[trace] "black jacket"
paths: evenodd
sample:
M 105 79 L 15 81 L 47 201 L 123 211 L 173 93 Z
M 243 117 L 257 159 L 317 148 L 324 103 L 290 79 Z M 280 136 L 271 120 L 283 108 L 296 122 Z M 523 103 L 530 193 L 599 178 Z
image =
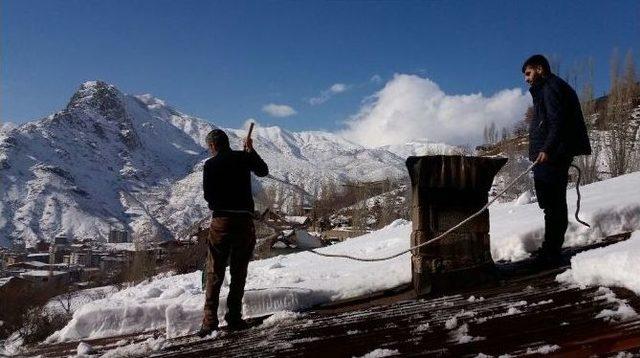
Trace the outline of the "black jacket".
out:
M 540 152 L 547 153 L 551 162 L 571 162 L 572 156 L 591 154 L 591 148 L 583 116 L 578 98 L 574 90 L 565 81 L 553 74 L 549 74 L 538 83 L 531 87 L 530 91 L 533 98 L 534 108 L 534 115 L 529 128 L 529 156 L 531 161 L 535 160 Z
M 231 216 L 254 214 L 254 205 L 251 184 L 251 172 L 260 177 L 268 176 L 268 166 L 255 151 L 248 152 L 227 150 L 219 153 L 205 162 L 203 173 L 203 181 L 204 197 L 213 212 L 213 216 Z

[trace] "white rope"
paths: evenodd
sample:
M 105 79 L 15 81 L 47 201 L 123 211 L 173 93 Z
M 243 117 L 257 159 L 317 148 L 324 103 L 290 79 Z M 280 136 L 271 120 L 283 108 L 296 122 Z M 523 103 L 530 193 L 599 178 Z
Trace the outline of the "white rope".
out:
M 413 246 L 405 250 L 390 256 L 375 258 L 363 258 L 342 254 L 327 254 L 312 250 L 308 250 L 308 251 L 320 256 L 327 257 L 342 258 L 366 262 L 373 262 L 389 260 L 398 257 L 421 247 L 434 243 L 462 226 L 479 215 L 491 205 L 509 189 L 521 178 L 534 168 L 533 167 L 537 164 L 537 161 L 532 164 L 524 171 L 513 180 L 499 193 L 479 210 L 455 226 L 449 229 L 440 235 L 432 239 L 418 245 Z

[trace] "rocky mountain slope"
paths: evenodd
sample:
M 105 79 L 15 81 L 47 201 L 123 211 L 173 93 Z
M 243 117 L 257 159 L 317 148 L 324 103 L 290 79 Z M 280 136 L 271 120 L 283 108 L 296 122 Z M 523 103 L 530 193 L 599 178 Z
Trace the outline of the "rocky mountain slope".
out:
M 55 235 L 63 233 L 76 238 L 88 237 L 104 240 L 112 227 L 128 229 L 135 240 L 141 243 L 175 237 L 209 213 L 201 194 L 201 169 L 208 156 L 204 143 L 205 135 L 216 126 L 207 121 L 184 114 L 151 95 L 126 95 L 113 86 L 97 80 L 83 83 L 63 110 L 45 118 L 15 127 L 3 127 L 0 140 L 0 246 L 8 246 L 13 240 L 22 240 L 30 246 L 40 239 L 52 240 Z M 368 181 L 405 176 L 404 157 L 409 154 L 423 154 L 427 151 L 444 152 L 453 150 L 451 146 L 418 142 L 392 148 L 368 149 L 329 132 L 289 132 L 278 127 L 257 127 L 254 133 L 254 145 L 270 167 L 270 177 L 255 181 L 254 190 L 257 197 L 267 197 L 267 201 L 280 203 L 284 209 L 311 201 L 328 185 L 338 186 L 348 181 Z M 233 148 L 240 148 L 245 130 L 227 128 Z

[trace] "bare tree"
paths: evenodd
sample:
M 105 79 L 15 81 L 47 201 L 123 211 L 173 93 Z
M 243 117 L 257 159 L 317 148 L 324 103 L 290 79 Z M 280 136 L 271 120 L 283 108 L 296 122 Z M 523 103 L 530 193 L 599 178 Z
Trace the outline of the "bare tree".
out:
M 72 307 L 73 300 L 77 293 L 70 287 L 66 287 L 61 294 L 55 296 L 54 300 L 59 306 L 66 315 L 71 316 L 73 305 Z
M 508 161 L 500 172 L 505 184 L 508 183 L 515 179 L 530 163 L 525 159 L 526 157 L 517 147 L 517 143 L 509 142 L 504 145 L 503 152 L 508 159 Z M 505 193 L 506 200 L 514 200 L 521 194 L 533 188 L 532 180 L 527 176 L 523 176 L 509 189 Z
M 547 56 L 550 65 L 551 71 L 559 76 L 560 76 L 561 64 L 561 58 L 556 54 L 552 54 Z
M 581 185 L 592 183 L 601 180 L 599 172 L 599 161 L 601 153 L 601 142 L 599 132 L 593 131 L 590 136 L 592 154 L 587 156 L 579 156 L 574 160 L 575 165 L 579 167 L 581 171 Z
M 489 125 L 485 125 L 483 133 L 483 138 L 485 143 L 488 144 L 494 144 L 498 141 L 499 135 L 496 127 L 495 122 L 491 122 Z
M 611 89 L 606 109 L 604 125 L 607 132 L 606 139 L 607 147 L 606 152 L 607 166 L 612 177 L 618 176 L 628 172 L 634 167 L 633 163 L 635 158 L 635 140 L 638 129 L 638 123 L 632 122 L 631 114 L 638 99 L 639 94 L 632 53 L 628 52 L 625 61 L 625 69 L 624 74 L 620 74 L 618 53 L 617 48 L 612 55 L 611 66 Z
M 588 128 L 591 128 L 593 124 L 591 118 L 595 113 L 594 84 L 593 86 L 594 67 L 593 58 L 590 57 L 585 63 L 584 72 L 584 80 L 581 87 L 580 94 L 580 100 L 583 114 L 586 120 L 586 124 Z

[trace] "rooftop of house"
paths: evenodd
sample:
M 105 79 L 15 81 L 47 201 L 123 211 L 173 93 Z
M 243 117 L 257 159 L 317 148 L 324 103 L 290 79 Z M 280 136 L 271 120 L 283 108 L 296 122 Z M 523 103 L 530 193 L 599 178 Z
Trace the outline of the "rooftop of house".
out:
M 21 274 L 21 276 L 26 277 L 44 277 L 52 275 L 53 276 L 60 276 L 68 274 L 68 272 L 62 271 L 37 270 L 31 270 L 25 272 Z
M 282 356 L 325 357 L 330 356 L 383 356 L 383 353 L 418 356 L 498 356 L 506 354 L 511 356 L 551 354 L 561 356 L 615 355 L 621 352 L 640 353 L 640 315 L 624 315 L 625 309 L 640 312 L 640 298 L 630 291 L 620 288 L 578 287 L 557 282 L 555 278 L 565 267 L 543 271 L 536 270 L 530 259 L 520 262 L 497 265 L 502 275 L 500 282 L 458 290 L 444 294 L 417 297 L 409 285 L 355 299 L 327 304 L 305 313 L 280 312 L 270 317 L 250 319 L 251 329 L 239 332 L 223 332 L 213 337 L 202 339 L 186 336 L 163 340 L 162 348 L 153 352 L 154 357 L 235 356 L 267 357 Z M 163 336 L 163 332 L 157 331 L 85 341 L 96 349 L 97 353 L 125 338 L 131 343 L 142 343 L 151 338 Z M 48 356 L 67 356 L 75 352 L 79 342 L 65 342 L 32 350 L 30 354 L 41 354 L 46 350 Z M 569 257 L 579 251 L 604 246 L 606 242 L 585 247 L 565 250 L 564 255 Z
M 44 257 L 48 257 L 51 255 L 48 253 L 31 253 L 33 254 L 28 254 L 27 257 L 30 258 Z

